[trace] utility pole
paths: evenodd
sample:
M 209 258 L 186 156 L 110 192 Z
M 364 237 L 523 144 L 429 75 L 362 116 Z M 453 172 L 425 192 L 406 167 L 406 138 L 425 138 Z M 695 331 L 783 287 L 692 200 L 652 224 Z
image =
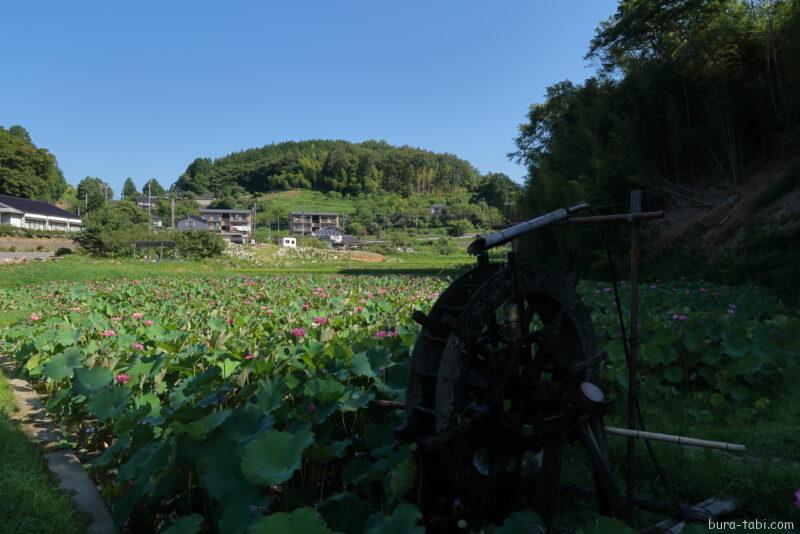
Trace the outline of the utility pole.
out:
M 148 181 L 148 228 L 149 232 L 152 232 L 151 205 L 151 183 L 152 182 Z
M 255 239 L 256 217 L 257 211 L 257 206 L 255 203 L 252 208 L 251 234 L 251 243 L 253 243 L 254 245 Z
M 174 228 L 175 226 L 175 195 L 171 196 L 171 227 Z

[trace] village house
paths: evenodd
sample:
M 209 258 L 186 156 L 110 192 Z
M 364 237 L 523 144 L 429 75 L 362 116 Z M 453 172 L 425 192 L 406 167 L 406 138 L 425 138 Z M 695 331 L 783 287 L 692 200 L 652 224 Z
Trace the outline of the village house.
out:
M 157 196 L 138 195 L 134 197 L 134 203 L 141 208 L 146 210 L 150 208 L 158 208 L 159 202 L 159 197 Z
M 253 233 L 253 218 L 251 210 L 231 209 L 216 209 L 206 208 L 199 211 L 207 223 L 207 229 L 218 234 L 225 240 L 237 243 L 248 243 Z
M 46 230 L 70 232 L 76 232 L 82 230 L 82 221 L 78 215 L 57 207 L 46 202 L 3 195 L 0 195 L 0 224 L 6 224 L 16 227 L 34 230 Z
M 187 217 L 180 219 L 176 221 L 176 226 L 177 230 L 181 231 L 198 230 L 208 230 L 208 225 L 205 219 L 196 215 L 188 215 Z
M 344 249 L 348 249 L 358 247 L 361 243 L 357 237 L 347 234 L 334 236 L 331 240 L 331 245 L 334 247 L 340 247 Z
M 206 208 L 217 198 L 211 194 L 197 194 L 176 189 L 169 193 L 175 196 L 176 200 L 184 200 L 188 199 L 196 202 L 200 208 Z
M 281 247 L 288 248 L 296 248 L 296 238 L 290 237 L 282 237 L 279 242 L 279 246 Z
M 319 230 L 326 228 L 338 228 L 342 222 L 342 218 L 338 213 L 332 212 L 308 212 L 305 211 L 301 212 L 290 212 L 291 229 L 293 233 L 297 233 L 305 235 L 316 235 Z

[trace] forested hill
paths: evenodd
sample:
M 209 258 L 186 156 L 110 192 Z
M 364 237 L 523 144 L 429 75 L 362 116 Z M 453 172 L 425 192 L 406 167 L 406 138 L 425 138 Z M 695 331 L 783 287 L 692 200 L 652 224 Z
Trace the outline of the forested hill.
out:
M 233 153 L 217 159 L 199 158 L 194 160 L 176 182 L 175 187 L 197 193 L 220 193 L 229 188 L 239 186 L 249 192 L 260 192 L 296 188 L 305 188 L 356 195 L 381 191 L 389 191 L 404 194 L 442 194 L 457 188 L 472 190 L 480 186 L 480 174 L 471 164 L 451 154 L 437 153 L 407 146 L 395 147 L 383 141 L 369 141 L 358 143 L 336 140 L 310 140 L 295 142 L 283 142 Z
M 662 208 L 688 222 L 688 210 L 699 206 L 704 211 L 732 212 L 731 203 L 742 203 L 768 180 L 776 183 L 748 213 L 800 192 L 800 167 L 784 163 L 800 157 L 800 2 L 788 0 L 621 0 L 616 13 L 598 26 L 585 58 L 596 63 L 598 72 L 579 85 L 565 80 L 548 88 L 546 99 L 532 105 L 516 139 L 517 151 L 511 155 L 528 166 L 528 178 L 521 204 L 523 213 L 537 213 L 585 199 L 599 209 L 625 210 L 630 189 L 644 189 L 647 208 Z M 738 283 L 754 272 L 779 272 L 800 260 L 800 212 L 783 212 L 782 218 L 761 229 L 748 217 L 737 218 L 739 226 L 731 229 L 731 236 L 749 235 L 754 243 L 770 243 L 770 264 L 762 249 L 744 249 L 730 240 L 721 240 L 719 248 L 698 245 L 688 256 L 693 277 L 706 276 Z M 587 252 L 598 246 L 594 228 L 559 233 L 559 239 L 539 243 L 539 256 L 558 256 L 562 262 L 579 265 Z M 667 244 L 672 252 L 660 263 L 676 272 L 665 260 L 679 257 L 674 250 L 689 245 L 686 235 L 702 235 L 711 230 L 697 226 Z M 730 262 L 742 267 L 736 277 L 721 277 L 719 269 L 704 269 L 704 258 L 720 266 Z

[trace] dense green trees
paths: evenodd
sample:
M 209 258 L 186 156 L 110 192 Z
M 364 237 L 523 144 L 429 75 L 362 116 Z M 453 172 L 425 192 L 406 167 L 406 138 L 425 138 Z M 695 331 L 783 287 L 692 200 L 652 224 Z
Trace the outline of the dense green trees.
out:
M 0 126 L 0 194 L 29 198 L 52 202 L 57 201 L 65 191 L 67 184 L 57 164 L 55 157 L 45 149 L 36 147 L 32 142 L 29 134 L 23 127 L 15 125 L 7 129 Z
M 298 142 L 286 142 L 238 152 L 218 159 L 198 158 L 191 163 L 174 186 L 179 189 L 201 193 L 221 194 L 224 188 L 238 186 L 250 192 L 258 192 L 296 188 L 306 188 L 323 191 L 337 191 L 349 194 L 365 194 L 381 191 L 397 192 L 404 195 L 444 193 L 458 187 L 473 189 L 479 182 L 479 174 L 470 164 L 450 154 L 438 154 L 409 146 L 395 147 L 383 141 L 369 141 L 356 144 L 343 141 L 313 140 Z
M 142 194 L 147 195 L 157 196 L 161 196 L 165 195 L 166 191 L 161 185 L 155 178 L 152 178 L 143 185 L 142 190 Z
M 520 186 L 506 175 L 502 173 L 486 173 L 482 178 L 475 195 L 476 199 L 485 201 L 488 205 L 498 209 L 507 217 L 511 217 L 520 194 L 521 190 Z
M 129 176 L 125 181 L 123 187 L 121 197 L 122 199 L 127 200 L 133 201 L 135 197 L 140 194 L 135 185 L 135 184 Z
M 782 0 L 622 0 L 615 15 L 600 25 L 586 57 L 601 62 L 597 74 L 582 84 L 562 82 L 549 87 L 544 103 L 532 105 L 516 140 L 517 151 L 510 155 L 528 166 L 529 173 L 522 204 L 527 212 L 539 212 L 586 198 L 596 206 L 624 208 L 627 190 L 638 186 L 651 193 L 648 198 L 665 200 L 682 194 L 686 184 L 699 177 L 736 184 L 747 165 L 798 150 L 800 133 L 800 3 Z M 565 240 L 561 251 L 579 249 L 577 241 Z M 593 236 L 582 243 L 594 247 Z
M 113 199 L 113 191 L 109 184 L 99 178 L 87 176 L 78 183 L 77 190 L 77 198 L 78 206 L 83 207 L 83 211 L 87 213 L 94 211 L 102 207 L 109 200 Z

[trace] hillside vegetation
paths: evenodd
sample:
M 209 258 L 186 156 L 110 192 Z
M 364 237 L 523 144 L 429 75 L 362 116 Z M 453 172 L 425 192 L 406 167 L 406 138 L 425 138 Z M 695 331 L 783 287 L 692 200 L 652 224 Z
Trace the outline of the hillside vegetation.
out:
M 0 194 L 29 198 L 51 202 L 59 199 L 68 187 L 54 156 L 45 149 L 37 147 L 32 141 L 27 131 L 22 126 L 14 125 L 7 129 L 0 126 Z
M 603 210 L 626 210 L 629 189 L 643 188 L 648 208 L 664 208 L 681 216 L 694 205 L 708 211 L 729 202 L 733 189 L 751 188 L 747 180 L 764 180 L 763 166 L 799 152 L 800 140 L 800 3 L 791 1 L 697 0 L 622 0 L 615 15 L 599 25 L 586 58 L 600 63 L 596 74 L 580 85 L 566 81 L 550 86 L 545 101 L 532 105 L 516 140 L 517 149 L 511 156 L 528 166 L 529 174 L 521 206 L 526 213 L 541 212 L 582 199 Z M 571 266 L 586 265 L 586 257 L 599 247 L 595 228 L 559 230 L 558 240 L 545 237 L 531 247 L 539 253 Z M 770 242 L 770 263 L 760 262 L 760 269 L 777 270 L 788 261 L 786 239 L 771 240 L 770 236 L 786 233 L 788 221 L 768 228 L 747 227 L 746 233 L 759 235 L 760 243 Z M 771 191 L 770 203 L 789 193 L 798 178 L 786 176 L 784 186 Z M 749 281 L 748 269 L 728 268 L 726 281 Z M 705 254 L 716 250 L 688 250 L 696 266 Z M 719 270 L 700 268 L 693 273 L 714 276 Z M 736 231 L 742 231 L 750 219 L 738 218 Z M 749 259 L 731 254 L 730 260 L 738 264 Z M 744 252 L 763 255 L 763 246 Z M 724 240 L 714 243 L 714 247 L 726 244 Z M 680 238 L 671 245 L 685 244 Z
M 299 188 L 339 192 L 353 195 L 383 191 L 399 192 L 406 195 L 442 193 L 458 188 L 471 189 L 478 187 L 480 176 L 477 170 L 467 162 L 451 154 L 441 154 L 409 146 L 396 147 L 382 141 L 369 141 L 358 143 L 335 140 L 311 140 L 283 142 L 233 153 L 217 159 L 196 158 L 174 184 L 177 188 L 198 193 L 219 193 L 230 187 L 240 187 L 249 192 L 261 192 Z

